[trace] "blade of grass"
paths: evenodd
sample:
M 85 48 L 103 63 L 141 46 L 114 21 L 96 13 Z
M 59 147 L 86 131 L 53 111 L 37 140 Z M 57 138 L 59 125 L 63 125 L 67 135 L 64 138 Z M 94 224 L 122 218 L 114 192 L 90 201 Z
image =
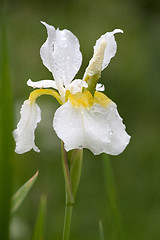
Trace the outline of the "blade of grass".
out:
M 41 196 L 40 204 L 39 208 L 36 222 L 33 235 L 32 240 L 43 240 L 44 238 L 44 233 L 45 223 L 46 207 L 46 196 L 44 195 Z
M 103 223 L 102 225 L 102 220 L 99 220 L 99 228 L 100 236 L 100 240 L 105 240 L 104 234 Z
M 111 234 L 110 235 L 110 239 L 120 240 L 124 240 L 124 234 L 122 226 L 122 220 L 120 212 L 118 206 L 117 202 L 116 189 L 114 176 L 112 167 L 110 159 L 108 155 L 104 154 L 103 153 L 102 157 L 104 173 L 104 177 L 106 186 L 107 197 L 108 201 L 108 209 L 109 213 L 107 214 L 108 216 L 108 220 L 110 227 Z
M 13 196 L 11 202 L 11 214 L 14 214 L 17 209 L 18 209 L 25 198 L 32 187 L 37 178 L 38 174 L 38 170 L 35 175 L 31 178 L 19 189 L 18 190 Z
M 0 30 L 1 34 L 0 45 L 1 50 L 0 59 L 0 238 L 7 240 L 9 239 L 9 233 L 8 233 L 10 218 L 10 202 L 12 191 L 12 163 L 14 155 L 12 134 L 13 127 L 12 100 L 12 93 L 10 77 L 10 73 L 8 56 L 7 45 L 8 47 L 7 40 L 7 25 L 6 21 L 7 17 L 6 7 L 5 4 L 1 7 L 0 12 L 1 27 Z

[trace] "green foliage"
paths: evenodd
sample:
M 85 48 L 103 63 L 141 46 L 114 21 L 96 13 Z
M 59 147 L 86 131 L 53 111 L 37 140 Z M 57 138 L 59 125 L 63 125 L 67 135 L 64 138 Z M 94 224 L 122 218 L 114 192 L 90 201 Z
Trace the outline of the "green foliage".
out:
M 10 203 L 12 188 L 12 172 L 13 150 L 13 141 L 12 137 L 13 121 L 12 93 L 11 84 L 10 73 L 10 69 L 8 55 L 8 46 L 7 23 L 7 14 L 6 9 L 3 5 L 0 11 L 0 23 L 1 21 L 0 32 L 1 37 L 0 40 L 0 97 L 0 239 L 8 240 L 9 236 L 8 232 L 10 219 L 9 220 L 10 212 Z
M 113 172 L 112 167 L 111 161 L 108 155 L 104 154 L 102 156 L 103 166 L 103 170 L 105 186 L 106 193 L 108 201 L 107 200 L 108 206 L 108 220 L 109 224 L 108 225 L 108 229 L 109 239 L 122 240 L 124 239 L 124 235 L 123 232 L 121 214 L 119 210 L 116 191 L 116 186 Z
M 100 236 L 100 240 L 105 240 L 104 234 L 103 223 L 102 225 L 102 220 L 100 220 L 99 223 L 99 228 Z
M 11 212 L 13 215 L 20 206 L 24 200 L 30 190 L 35 182 L 38 176 L 38 170 L 37 173 L 24 184 L 21 188 L 17 190 L 17 192 L 13 195 L 11 203 Z
M 46 196 L 44 195 L 42 195 L 40 201 L 40 203 L 38 211 L 37 218 L 35 226 L 33 235 L 32 240 L 43 240 L 45 239 L 44 236 L 45 223 L 46 207 Z

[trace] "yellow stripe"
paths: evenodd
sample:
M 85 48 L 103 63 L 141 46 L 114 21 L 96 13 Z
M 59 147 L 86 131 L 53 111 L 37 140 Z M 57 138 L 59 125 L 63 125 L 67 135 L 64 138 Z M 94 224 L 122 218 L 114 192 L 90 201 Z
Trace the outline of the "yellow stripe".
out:
M 79 108 L 81 106 L 85 108 L 90 109 L 94 104 L 98 104 L 103 107 L 105 108 L 111 101 L 105 94 L 99 92 L 95 92 L 94 97 L 94 99 L 92 95 L 89 91 L 84 91 L 86 92 L 79 93 L 79 92 L 75 94 L 70 94 L 67 96 L 69 100 L 75 108 Z
M 69 100 L 75 108 L 80 108 L 78 107 L 82 106 L 86 108 L 90 109 L 90 108 L 94 103 L 94 99 L 92 95 L 89 91 L 86 91 L 82 93 L 79 92 L 75 94 L 70 94 L 68 97 Z
M 104 94 L 100 92 L 95 92 L 94 97 L 94 99 L 95 103 L 96 103 L 105 108 L 106 106 L 107 108 L 107 106 L 111 101 L 111 99 L 110 99 Z
M 63 104 L 62 100 L 60 96 L 55 90 L 49 89 L 36 89 L 38 90 L 34 90 L 33 93 L 32 91 L 29 97 L 29 99 L 32 104 L 33 101 L 34 103 L 37 98 L 38 97 L 42 95 L 50 95 L 54 97 L 61 105 Z

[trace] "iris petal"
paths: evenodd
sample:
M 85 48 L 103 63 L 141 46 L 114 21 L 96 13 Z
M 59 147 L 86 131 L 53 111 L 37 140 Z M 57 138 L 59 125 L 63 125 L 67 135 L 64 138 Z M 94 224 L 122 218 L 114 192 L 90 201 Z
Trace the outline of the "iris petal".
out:
M 52 80 L 42 80 L 34 82 L 30 79 L 27 81 L 27 85 L 34 88 L 52 88 L 57 89 L 56 82 Z
M 45 66 L 52 72 L 58 88 L 59 88 L 59 85 L 63 86 L 63 83 L 67 88 L 70 83 L 78 71 L 81 65 L 82 61 L 82 55 L 79 49 L 80 48 L 78 39 L 76 37 L 73 33 L 68 30 L 58 30 L 60 29 L 55 30 L 55 28 L 43 22 L 42 22 L 46 27 L 47 29 L 48 37 L 46 41 L 42 46 L 40 50 L 41 57 Z
M 94 48 L 94 52 L 96 52 L 96 51 L 103 40 L 107 41 L 106 42 L 106 47 L 105 51 L 104 56 L 102 67 L 102 70 L 106 68 L 110 62 L 111 58 L 115 56 L 117 49 L 117 44 L 115 40 L 114 34 L 117 33 L 122 33 L 124 32 L 120 29 L 115 29 L 114 31 L 110 32 L 108 32 L 103 35 L 97 40 L 95 45 Z
M 13 132 L 13 136 L 16 142 L 16 147 L 15 152 L 21 154 L 29 151 L 33 148 L 34 150 L 38 152 L 40 151 L 36 145 L 35 144 L 35 137 L 34 133 L 37 126 L 37 123 L 39 123 L 41 119 L 41 112 L 39 107 L 36 103 L 32 103 L 32 105 L 29 100 L 26 100 L 22 106 L 20 113 L 21 114 L 21 118 L 17 126 L 17 130 L 16 128 Z
M 111 101 L 106 108 L 103 107 L 98 104 L 95 104 L 89 109 L 82 107 L 78 108 L 74 108 L 72 104 L 69 101 L 57 109 L 53 122 L 53 126 L 58 136 L 64 143 L 66 151 L 78 148 L 87 148 L 91 150 L 95 155 L 99 154 L 103 152 L 113 155 L 117 155 L 121 153 L 129 143 L 130 137 L 125 130 L 125 126 L 122 122 L 122 120 L 118 113 L 116 104 Z

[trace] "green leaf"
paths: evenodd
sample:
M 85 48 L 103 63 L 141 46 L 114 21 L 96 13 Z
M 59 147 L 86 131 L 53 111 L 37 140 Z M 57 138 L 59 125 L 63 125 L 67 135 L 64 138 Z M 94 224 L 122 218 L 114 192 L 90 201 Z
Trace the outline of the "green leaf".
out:
M 11 214 L 15 213 L 15 212 L 19 207 L 27 195 L 37 178 L 38 174 L 38 170 L 36 173 L 36 174 L 25 183 L 13 196 L 11 202 Z
M 115 239 L 116 240 L 122 240 L 125 238 L 123 229 L 122 224 L 123 226 L 121 214 L 119 210 L 116 187 L 114 175 L 111 162 L 109 156 L 105 154 L 102 155 L 104 174 L 104 178 L 106 186 L 106 190 L 108 203 L 108 221 L 111 234 L 111 238 Z
M 101 219 L 99 222 L 99 228 L 100 236 L 100 240 L 105 240 L 103 226 Z
M 9 233 L 10 211 L 10 205 L 12 193 L 12 165 L 14 156 L 12 130 L 13 130 L 13 106 L 12 92 L 10 74 L 10 68 L 8 52 L 8 46 L 7 25 L 7 6 L 6 1 L 2 1 L 0 5 L 0 64 L 0 238 L 7 240 L 9 239 Z
M 33 235 L 32 240 L 43 240 L 44 238 L 44 231 L 45 223 L 46 207 L 46 197 L 47 196 L 43 195 L 41 197 L 38 213 L 36 222 Z

